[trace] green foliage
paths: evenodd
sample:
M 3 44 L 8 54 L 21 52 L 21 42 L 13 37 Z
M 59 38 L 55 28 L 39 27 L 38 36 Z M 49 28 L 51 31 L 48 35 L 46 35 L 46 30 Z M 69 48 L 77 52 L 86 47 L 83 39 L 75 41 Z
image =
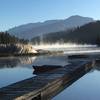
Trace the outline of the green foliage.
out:
M 0 44 L 9 44 L 20 43 L 27 44 L 29 42 L 27 40 L 16 38 L 18 37 L 12 36 L 7 32 L 0 32 Z

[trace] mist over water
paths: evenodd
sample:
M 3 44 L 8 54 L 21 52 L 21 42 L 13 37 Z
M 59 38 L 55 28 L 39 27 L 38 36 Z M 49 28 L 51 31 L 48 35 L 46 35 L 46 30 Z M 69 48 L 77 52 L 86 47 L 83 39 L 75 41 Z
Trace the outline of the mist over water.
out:
M 68 55 L 80 53 L 87 53 L 85 52 L 89 53 L 93 52 L 97 53 L 99 52 L 100 54 L 100 48 L 99 48 L 95 45 L 91 45 L 83 44 L 85 45 L 78 44 L 64 43 L 66 44 L 57 43 L 55 44 L 47 44 L 33 45 L 33 48 L 38 49 L 48 50 L 59 51 L 64 51 L 64 53 L 52 55 L 43 55 L 32 57 L 6 57 L 0 58 L 0 77 L 1 75 L 0 80 L 1 80 L 0 84 L 0 87 L 2 87 L 10 84 L 27 78 L 35 76 L 33 74 L 33 72 L 34 70 L 32 66 L 35 65 L 39 66 L 44 65 L 51 65 L 49 64 L 56 65 L 60 65 L 64 66 L 68 64 L 69 64 L 68 57 Z
M 34 45 L 33 47 L 36 49 L 50 50 L 53 51 L 51 50 L 58 51 L 63 51 L 65 55 L 66 54 L 75 54 L 88 53 L 100 53 L 100 48 L 96 45 L 87 44 L 83 44 L 69 43 L 61 43 L 49 44 L 45 44 L 41 43 L 40 45 Z
M 35 47 L 33 48 L 40 49 L 48 49 L 46 50 L 50 49 L 63 48 L 67 48 L 65 49 L 72 48 L 88 48 L 86 47 L 91 48 L 89 47 L 94 48 L 98 46 L 96 45 L 87 44 L 83 44 L 69 43 L 58 43 L 50 44 L 42 43 L 38 45 L 37 44 L 33 46 Z

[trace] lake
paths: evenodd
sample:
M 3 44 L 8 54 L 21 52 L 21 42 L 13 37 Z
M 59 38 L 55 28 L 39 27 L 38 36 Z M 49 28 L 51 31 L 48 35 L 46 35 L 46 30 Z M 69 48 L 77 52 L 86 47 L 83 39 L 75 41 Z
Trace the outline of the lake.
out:
M 3 57 L 5 58 L 0 58 L 0 87 L 3 87 L 8 85 L 12 83 L 14 83 L 21 80 L 34 76 L 33 75 L 32 73 L 33 71 L 31 63 L 32 57 L 31 59 L 29 58 L 21 58 L 17 57 L 19 58 L 13 57 Z
M 34 69 L 33 68 L 32 66 L 35 65 L 52 65 L 50 64 L 55 65 L 61 65 L 63 66 L 68 64 L 67 56 L 59 55 L 51 55 L 53 56 L 47 55 L 49 56 L 45 56 L 29 57 L 1 57 L 0 60 L 0 88 L 16 82 L 32 77 L 37 76 L 33 74 Z
M 46 55 L 42 56 L 26 57 L 1 57 L 0 60 L 0 88 L 11 84 L 28 78 L 36 76 L 33 72 L 34 70 L 32 66 L 35 65 L 61 65 L 63 66 L 68 64 L 69 63 L 68 59 L 68 55 L 75 54 L 81 54 L 85 53 L 90 54 L 100 54 L 100 48 L 90 48 L 92 47 L 86 48 L 88 47 L 82 48 L 83 47 L 73 48 L 72 47 L 67 49 L 66 48 L 62 48 L 52 49 L 53 50 L 63 50 L 64 52 L 64 54 L 60 55 Z M 72 84 L 72 85 L 65 89 L 60 93 L 51 100 L 90 100 L 99 100 L 100 96 L 100 74 L 99 70 L 100 70 L 99 66 L 97 66 L 78 80 Z
M 99 72 L 100 68 L 99 67 L 99 70 L 95 69 L 92 70 L 86 74 L 78 80 L 75 82 L 70 86 L 63 91 L 52 99 L 53 100 L 100 100 L 100 70 Z

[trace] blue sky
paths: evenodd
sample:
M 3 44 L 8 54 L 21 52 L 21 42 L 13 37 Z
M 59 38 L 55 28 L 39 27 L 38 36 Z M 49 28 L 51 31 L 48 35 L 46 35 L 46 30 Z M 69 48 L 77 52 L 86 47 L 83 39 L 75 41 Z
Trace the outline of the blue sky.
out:
M 0 0 L 0 31 L 4 31 L 15 26 L 17 26 L 23 24 L 36 22 L 48 20 L 57 19 L 64 19 L 69 17 L 70 16 L 75 15 L 79 15 L 89 17 L 91 17 L 95 19 L 100 19 L 100 0 Z

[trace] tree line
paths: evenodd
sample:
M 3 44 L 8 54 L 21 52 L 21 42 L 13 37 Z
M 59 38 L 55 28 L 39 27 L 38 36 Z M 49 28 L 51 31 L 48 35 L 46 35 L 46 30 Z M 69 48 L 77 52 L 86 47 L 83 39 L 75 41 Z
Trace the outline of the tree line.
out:
M 0 44 L 14 44 L 18 43 L 27 44 L 28 42 L 28 40 L 22 39 L 17 38 L 17 37 L 11 35 L 7 32 L 0 32 Z
M 83 43 L 91 44 L 95 44 L 100 45 L 100 21 L 95 21 L 97 22 L 92 22 L 87 24 L 80 27 L 77 27 L 77 28 L 64 31 L 57 32 L 45 34 L 42 36 L 42 39 L 41 38 L 41 36 L 35 37 L 31 40 L 34 44 L 37 43 L 39 44 L 41 41 L 45 43 L 51 43 L 62 42 L 66 43 L 69 42 L 74 43 L 78 43 L 85 44 Z

